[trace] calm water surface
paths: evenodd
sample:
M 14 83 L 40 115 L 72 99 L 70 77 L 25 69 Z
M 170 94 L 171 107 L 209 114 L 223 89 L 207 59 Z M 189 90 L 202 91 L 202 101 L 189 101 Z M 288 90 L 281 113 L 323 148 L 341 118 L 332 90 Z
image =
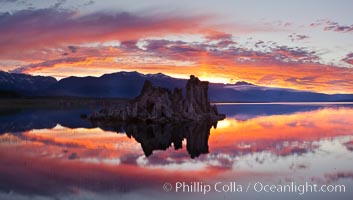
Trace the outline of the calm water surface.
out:
M 28 110 L 2 111 L 0 117 L 0 199 L 178 199 L 182 198 L 191 199 L 275 199 L 351 199 L 353 192 L 353 105 L 317 104 L 246 104 L 240 105 L 218 105 L 220 112 L 226 114 L 227 118 L 216 125 L 188 123 L 182 124 L 152 125 L 135 124 L 131 125 L 111 124 L 92 124 L 88 121 L 79 118 L 80 113 L 89 111 L 83 110 Z M 269 193 L 252 191 L 244 192 L 218 192 L 212 191 L 206 194 L 195 192 L 175 192 L 174 188 L 169 193 L 162 190 L 165 182 L 171 183 L 174 187 L 176 182 L 184 182 L 188 184 L 195 182 L 212 185 L 217 182 L 227 183 L 234 182 L 245 187 L 260 182 L 279 185 L 294 182 L 300 184 L 306 182 L 320 184 L 344 184 L 346 188 L 344 193 L 308 193 L 301 195 L 297 193 Z

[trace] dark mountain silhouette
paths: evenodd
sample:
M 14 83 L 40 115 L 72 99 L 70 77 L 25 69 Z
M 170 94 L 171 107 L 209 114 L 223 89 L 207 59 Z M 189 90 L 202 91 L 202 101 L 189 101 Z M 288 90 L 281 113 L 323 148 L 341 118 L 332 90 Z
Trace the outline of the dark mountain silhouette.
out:
M 245 84 L 243 83 L 239 84 L 210 84 L 209 93 L 211 101 L 216 102 L 323 102 L 346 101 L 353 101 L 353 94 L 329 94 L 310 92 L 284 88 L 278 88 L 259 86 L 251 84 Z
M 28 95 L 36 95 L 43 91 L 47 89 L 58 81 L 56 79 L 52 77 L 38 76 L 33 76 L 24 74 L 10 73 L 0 71 L 0 97 L 16 97 Z
M 71 96 L 88 97 L 92 97 L 115 98 L 113 97 L 126 98 L 131 99 L 137 96 L 140 92 L 142 88 L 143 84 L 145 80 L 150 80 L 154 85 L 166 87 L 170 89 L 177 87 L 181 88 L 185 86 L 186 80 L 181 79 L 177 79 L 161 74 L 146 74 L 146 75 L 136 72 L 117 72 L 119 73 L 106 74 L 99 77 L 71 77 L 65 78 L 61 80 L 56 84 L 51 86 L 47 91 L 46 95 L 53 96 Z
M 175 87 L 183 89 L 187 81 L 186 79 L 179 79 L 170 77 L 161 73 L 155 74 L 143 74 L 136 72 L 119 72 L 110 74 L 106 74 L 99 77 L 70 77 L 57 81 L 51 77 L 32 76 L 21 74 L 12 74 L 4 72 L 0 72 L 0 91 L 6 91 L 7 96 L 25 95 L 34 96 L 61 96 L 107 98 L 123 98 L 132 99 L 139 95 L 145 80 L 150 80 L 156 86 L 164 87 L 173 90 Z M 260 86 L 242 81 L 232 84 L 209 83 L 209 92 L 210 100 L 214 102 L 311 102 L 340 101 L 353 101 L 353 94 L 336 94 L 330 95 L 322 93 L 309 92 L 284 88 L 276 88 Z M 185 96 L 185 90 L 183 92 Z
M 234 84 L 235 86 L 248 85 L 253 85 L 253 84 L 243 81 L 239 81 Z

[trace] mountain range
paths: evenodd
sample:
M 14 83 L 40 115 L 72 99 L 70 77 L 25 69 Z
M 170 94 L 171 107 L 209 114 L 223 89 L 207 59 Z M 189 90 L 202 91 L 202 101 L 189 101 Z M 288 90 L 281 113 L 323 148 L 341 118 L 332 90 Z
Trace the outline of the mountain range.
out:
M 143 74 L 136 72 L 120 72 L 109 74 L 105 74 L 99 77 L 74 77 L 74 76 L 62 79 L 58 81 L 54 77 L 34 76 L 23 74 L 17 74 L 0 71 L 0 97 L 58 97 L 56 96 L 75 97 L 106 98 L 122 98 L 131 99 L 137 96 L 140 92 L 145 80 L 150 80 L 154 85 L 164 87 L 171 89 L 178 88 L 184 88 L 188 79 L 179 79 L 168 76 L 161 73 L 153 74 Z M 353 101 L 353 94 L 328 94 L 303 91 L 285 88 L 275 88 L 255 85 L 244 81 L 240 81 L 233 84 L 209 83 L 209 94 L 211 102 L 321 102 L 344 101 Z

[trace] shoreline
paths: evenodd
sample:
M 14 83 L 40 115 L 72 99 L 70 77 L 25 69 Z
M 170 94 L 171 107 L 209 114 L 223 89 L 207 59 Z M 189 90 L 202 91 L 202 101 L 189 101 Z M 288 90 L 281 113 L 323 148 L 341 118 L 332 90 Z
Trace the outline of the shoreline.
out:
M 353 105 L 353 102 L 211 102 L 211 104 L 218 105 Z

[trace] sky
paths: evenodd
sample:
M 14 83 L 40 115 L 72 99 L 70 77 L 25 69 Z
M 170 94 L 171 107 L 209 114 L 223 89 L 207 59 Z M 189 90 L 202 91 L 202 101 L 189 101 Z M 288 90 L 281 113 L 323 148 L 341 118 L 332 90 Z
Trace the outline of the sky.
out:
M 187 78 L 191 73 L 209 82 L 232 83 L 243 81 L 265 86 L 289 88 L 326 93 L 353 93 L 353 11 L 353 0 L 299 0 L 295 1 L 283 0 L 232 0 L 191 0 L 153 0 L 149 1 L 133 0 L 126 1 L 108 0 L 58 0 L 38 0 L 34 1 L 16 0 L 0 0 L 0 70 L 15 73 L 50 76 L 60 79 L 70 76 L 94 76 L 121 71 L 137 71 L 143 73 L 161 73 L 178 78 Z

